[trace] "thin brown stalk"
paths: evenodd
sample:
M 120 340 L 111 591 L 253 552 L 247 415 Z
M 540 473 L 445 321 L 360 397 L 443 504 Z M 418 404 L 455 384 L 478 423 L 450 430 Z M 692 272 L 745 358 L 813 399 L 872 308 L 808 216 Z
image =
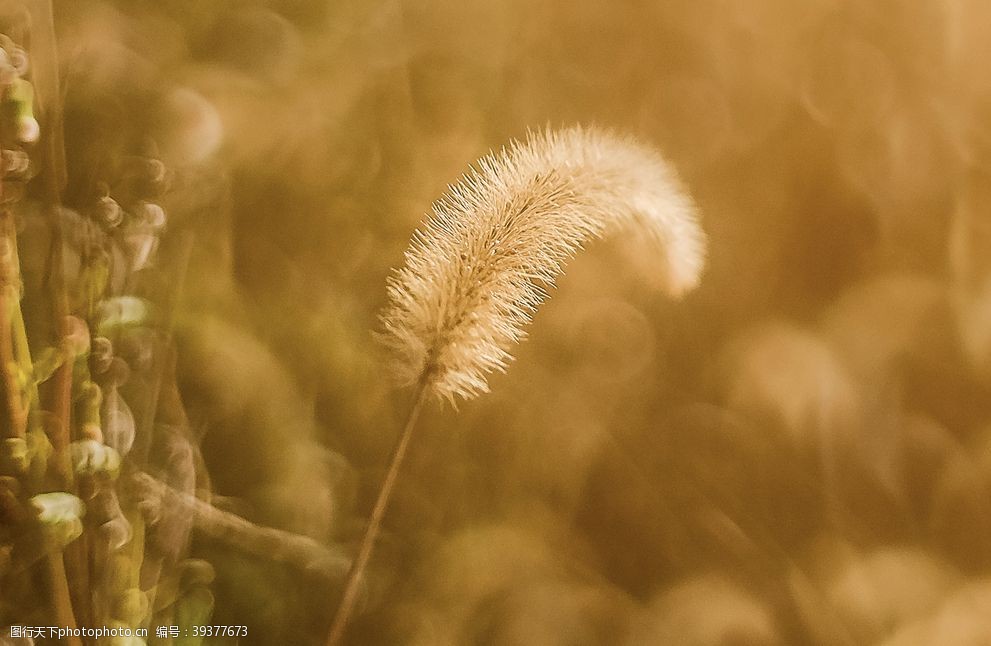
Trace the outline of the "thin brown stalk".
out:
M 340 602 L 327 639 L 327 646 L 337 646 L 342 640 L 359 591 L 362 578 L 381 527 L 383 519 L 422 408 L 427 396 L 426 380 L 422 379 L 417 387 L 414 397 L 414 401 L 404 428 L 395 445 L 388 469 L 344 586 Z
M 61 195 L 65 185 L 65 167 L 62 134 L 62 121 L 52 5 L 51 0 L 44 0 L 32 6 L 32 53 L 34 82 L 39 106 L 42 112 L 40 153 L 43 158 L 43 177 L 39 179 L 52 232 L 49 252 L 47 282 L 52 297 L 52 313 L 57 322 L 56 333 L 61 343 L 70 335 L 69 302 L 64 273 L 63 256 L 64 237 L 60 211 Z M 53 415 L 52 425 L 46 428 L 54 451 L 55 476 L 64 490 L 71 491 L 72 475 L 67 456 L 68 446 L 71 441 L 71 417 L 73 361 L 64 361 L 52 377 L 51 401 L 49 407 Z
M 60 211 L 61 194 L 65 186 L 65 164 L 62 133 L 62 119 L 59 87 L 58 60 L 54 28 L 52 0 L 42 0 L 31 5 L 33 80 L 42 117 L 41 148 L 43 176 L 41 183 L 52 232 L 47 281 L 51 292 L 53 314 L 57 323 L 56 332 L 61 345 L 70 335 L 69 302 L 63 266 L 63 235 Z M 75 628 L 76 621 L 66 567 L 76 585 L 76 609 L 81 612 L 84 625 L 90 623 L 88 572 L 85 541 L 79 541 L 68 546 L 64 554 L 53 554 L 48 558 L 53 598 L 60 625 Z M 45 428 L 53 447 L 53 476 L 60 487 L 66 491 L 74 491 L 75 485 L 68 454 L 71 437 L 73 362 L 67 359 L 57 370 L 52 378 L 50 410 L 53 414 L 50 425 Z M 80 644 L 79 639 L 72 638 L 69 643 Z
M 46 561 L 52 593 L 56 621 L 58 626 L 73 629 L 77 627 L 70 596 L 68 581 L 61 552 L 56 552 L 48 555 Z M 78 637 L 67 636 L 70 646 L 81 646 L 82 642 Z

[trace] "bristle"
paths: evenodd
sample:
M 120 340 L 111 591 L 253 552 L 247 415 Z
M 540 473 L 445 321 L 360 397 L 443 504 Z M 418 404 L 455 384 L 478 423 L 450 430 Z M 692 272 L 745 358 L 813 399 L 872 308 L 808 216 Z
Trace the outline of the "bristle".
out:
M 385 343 L 395 352 L 398 372 L 405 383 L 423 382 L 436 397 L 453 401 L 457 397 L 469 399 L 487 390 L 487 373 L 505 369 L 511 359 L 510 348 L 525 336 L 524 328 L 569 260 L 588 241 L 630 228 L 654 240 L 668 293 L 677 297 L 697 286 L 705 258 L 705 236 L 698 223 L 696 207 L 665 160 L 654 151 L 638 143 L 597 130 L 577 127 L 529 135 L 524 143 L 515 142 L 497 154 L 484 157 L 433 206 L 433 214 L 413 236 L 402 267 L 388 282 L 389 303 L 382 315 Z

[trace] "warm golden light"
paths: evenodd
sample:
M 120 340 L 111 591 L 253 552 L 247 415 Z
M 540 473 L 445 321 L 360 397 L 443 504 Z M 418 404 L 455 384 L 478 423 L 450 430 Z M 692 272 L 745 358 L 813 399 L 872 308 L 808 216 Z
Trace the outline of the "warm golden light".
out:
M 991 86 L 986 70 L 991 5 L 973 0 L 407 1 L 0 0 L 0 644 L 99 644 L 117 629 L 116 644 L 704 645 L 979 646 L 991 635 Z

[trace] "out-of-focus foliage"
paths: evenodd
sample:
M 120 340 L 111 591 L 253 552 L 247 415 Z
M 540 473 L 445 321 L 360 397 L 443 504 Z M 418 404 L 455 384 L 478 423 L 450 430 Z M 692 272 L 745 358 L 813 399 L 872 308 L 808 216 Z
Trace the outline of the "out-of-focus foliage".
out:
M 700 289 L 675 305 L 645 287 L 656 279 L 630 250 L 604 244 L 575 262 L 536 320 L 510 374 L 491 379 L 492 394 L 451 411 L 426 414 L 369 573 L 367 595 L 349 634 L 353 644 L 780 644 L 979 645 L 991 634 L 991 177 L 991 82 L 986 72 L 991 6 L 976 0 L 707 0 L 506 2 L 59 0 L 54 13 L 67 106 L 68 204 L 82 203 L 93 177 L 118 168 L 135 133 L 152 133 L 165 166 L 193 170 L 176 174 L 167 235 L 193 241 L 176 321 L 178 386 L 219 507 L 328 545 L 356 542 L 408 402 L 394 388 L 374 337 L 386 279 L 430 203 L 476 158 L 530 127 L 590 123 L 634 134 L 672 159 L 699 205 L 712 249 Z M 196 538 L 192 551 L 215 566 L 213 623 L 249 625 L 248 644 L 321 643 L 337 597 L 335 583 L 206 537 Z M 149 264 L 146 281 L 165 294 L 173 275 Z M 116 326 L 133 311 L 121 304 L 103 320 Z M 21 258 L 45 258 L 43 241 Z M 128 413 L 116 404 L 122 432 L 126 435 Z M 141 230 L 129 258 L 141 260 Z

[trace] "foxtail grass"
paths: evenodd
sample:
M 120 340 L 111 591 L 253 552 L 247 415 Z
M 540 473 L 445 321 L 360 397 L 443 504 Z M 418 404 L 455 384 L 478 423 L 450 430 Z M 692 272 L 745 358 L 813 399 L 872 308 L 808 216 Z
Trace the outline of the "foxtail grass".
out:
M 381 316 L 383 341 L 393 353 L 395 371 L 404 384 L 415 385 L 412 408 L 392 454 L 391 461 L 348 576 L 327 642 L 331 646 L 341 642 L 390 499 L 422 408 L 428 398 L 451 402 L 471 399 L 489 390 L 487 376 L 493 371 L 504 371 L 512 359 L 512 348 L 526 336 L 525 329 L 570 260 L 591 241 L 627 231 L 653 240 L 658 272 L 668 293 L 675 298 L 693 289 L 700 280 L 705 258 L 706 238 L 700 226 L 697 209 L 670 165 L 656 151 L 635 141 L 592 128 L 573 127 L 562 130 L 532 133 L 522 142 L 513 142 L 499 153 L 483 157 L 433 207 L 432 215 L 413 235 L 403 266 L 387 281 L 388 304 Z

